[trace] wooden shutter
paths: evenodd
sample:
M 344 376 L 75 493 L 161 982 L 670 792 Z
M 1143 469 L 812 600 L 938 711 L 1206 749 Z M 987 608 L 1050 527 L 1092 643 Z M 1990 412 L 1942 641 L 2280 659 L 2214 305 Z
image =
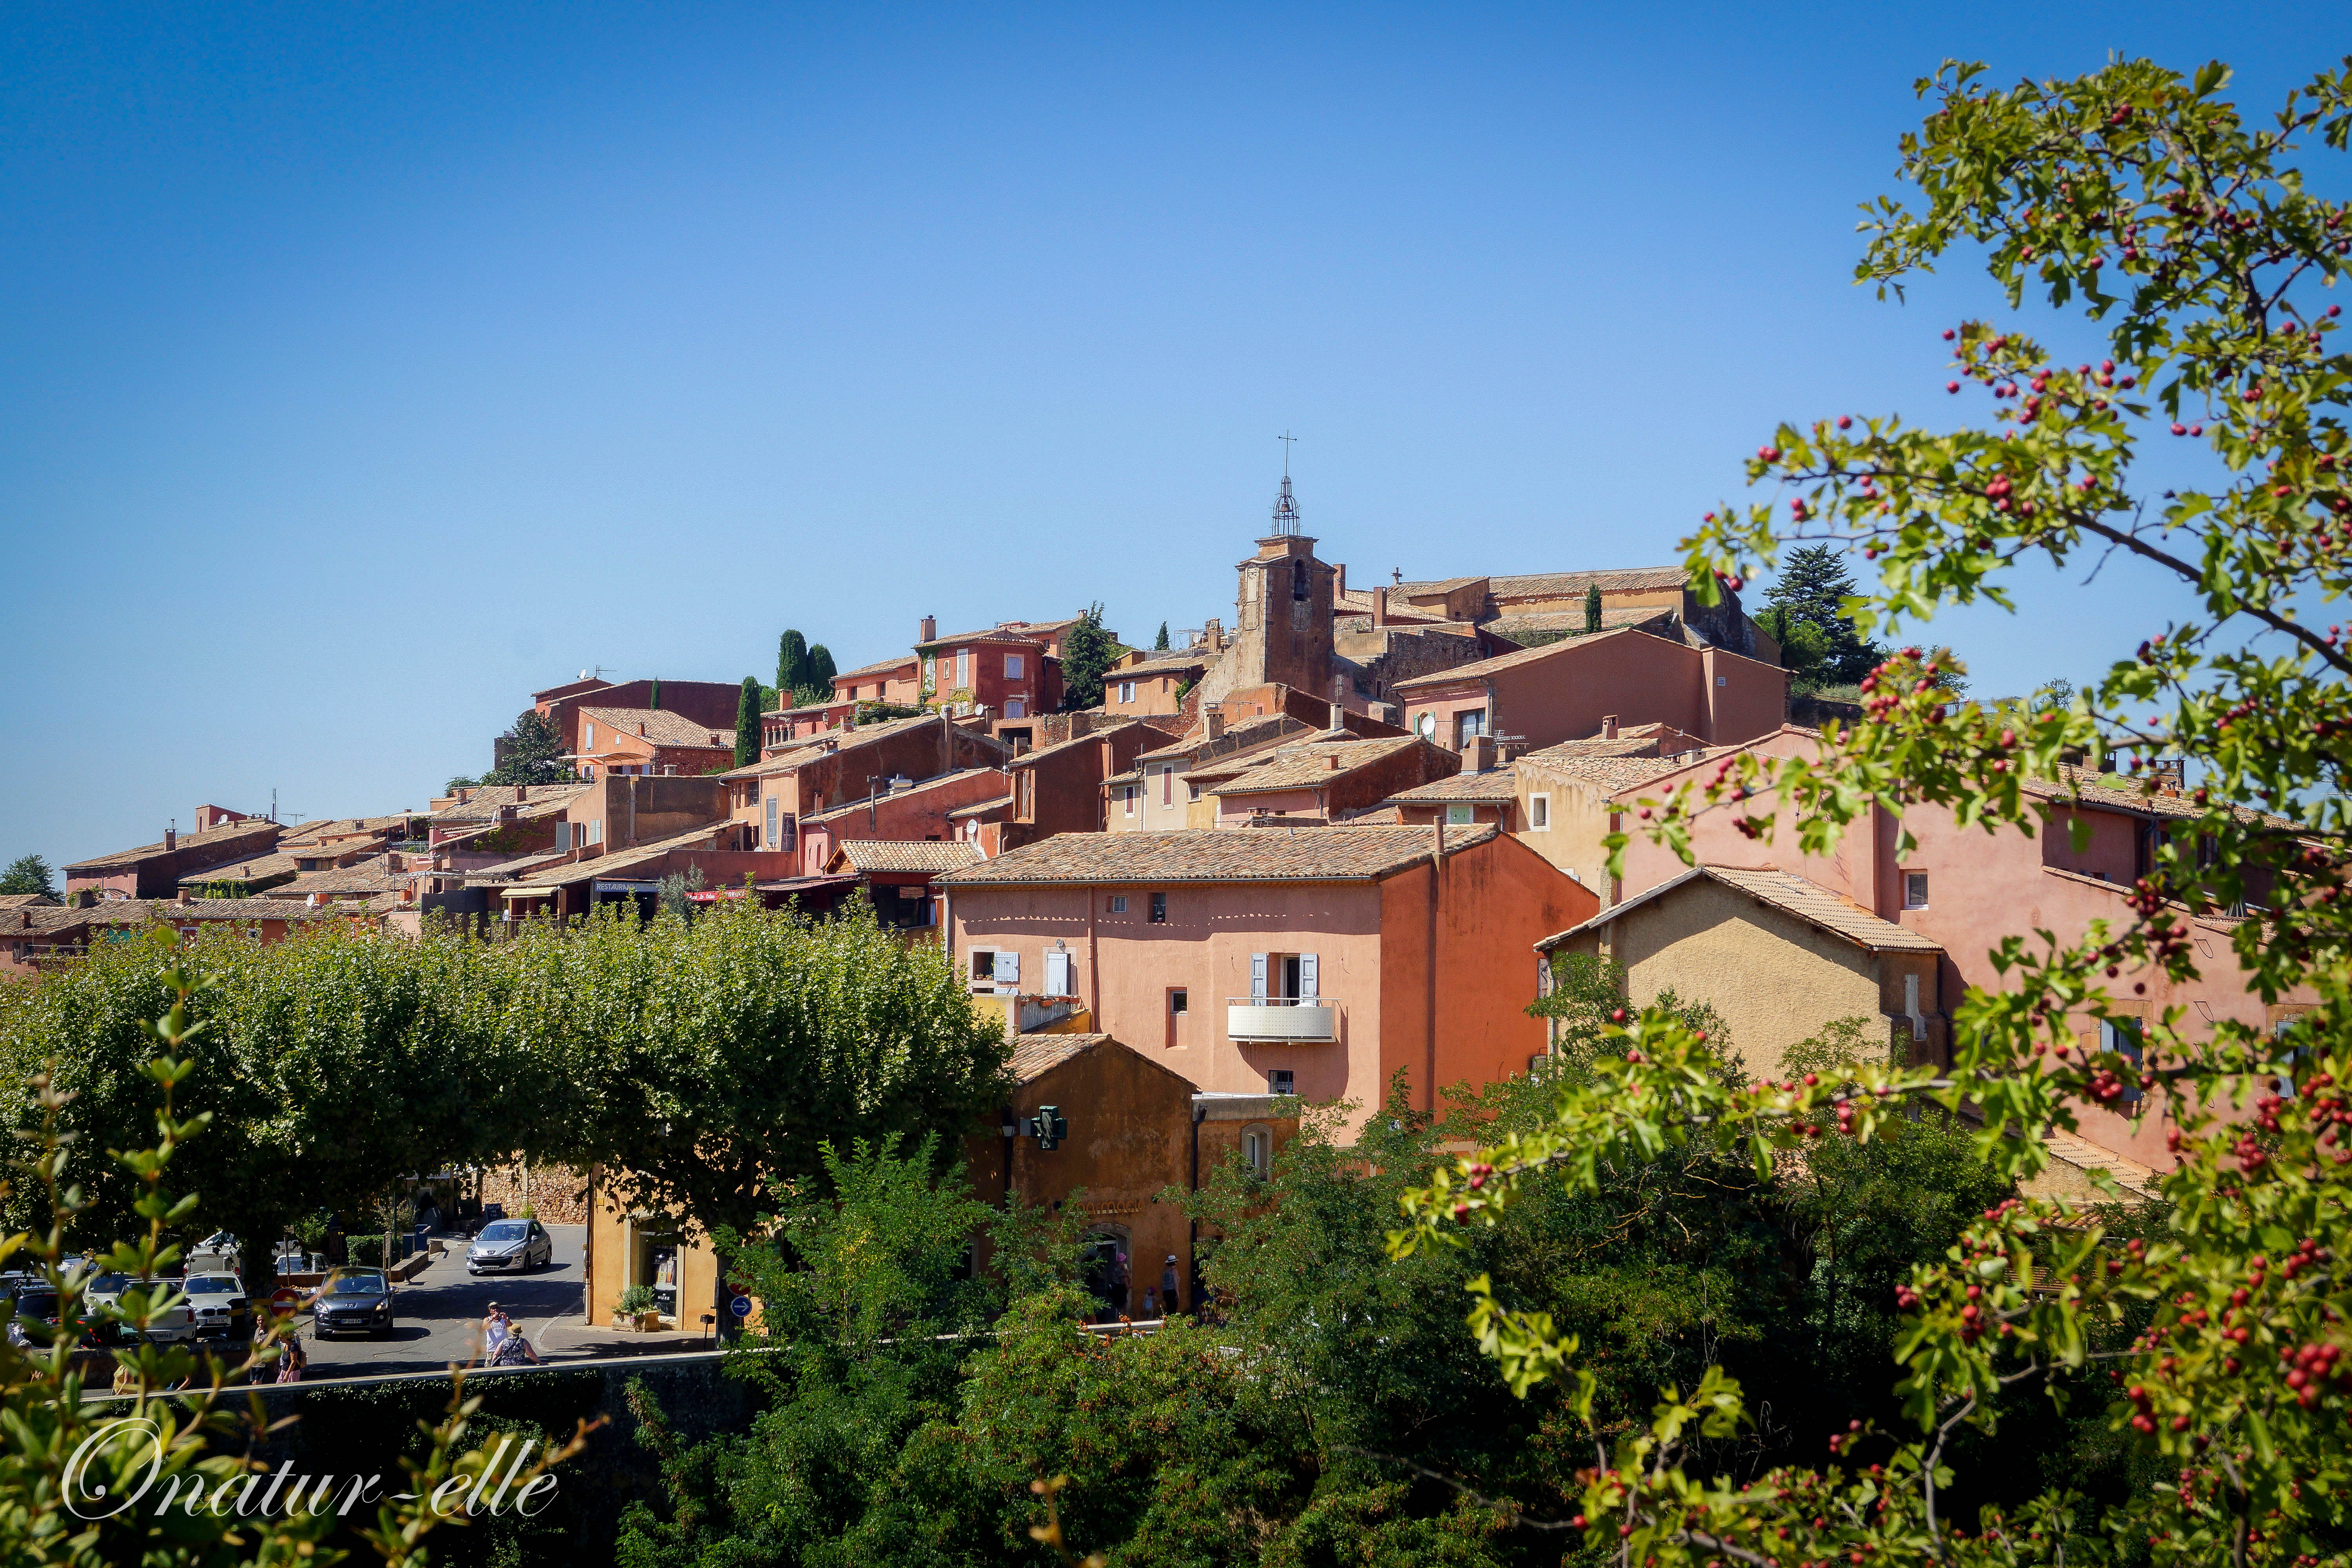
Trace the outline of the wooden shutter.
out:
M 1267 994 L 1268 954 L 1262 952 L 1251 954 L 1251 995 L 1254 1002 L 1263 1005 Z
M 1067 952 L 1049 952 L 1045 954 L 1045 994 L 1049 996 L 1068 996 L 1074 994 L 1071 983 L 1071 956 Z
M 994 977 L 1000 984 L 1019 984 L 1019 956 L 1017 952 L 1001 952 L 996 954 Z
M 1161 770 L 1163 790 L 1162 806 L 1172 805 L 1173 764 L 1164 764 Z
M 1316 954 L 1309 952 L 1299 954 L 1299 992 L 1302 1004 L 1310 1004 L 1318 996 L 1318 958 Z

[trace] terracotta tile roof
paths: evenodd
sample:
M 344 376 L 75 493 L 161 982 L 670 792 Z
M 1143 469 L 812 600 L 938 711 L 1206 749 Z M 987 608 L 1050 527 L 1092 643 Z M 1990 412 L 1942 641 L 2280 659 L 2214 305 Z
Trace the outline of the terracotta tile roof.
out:
M 975 846 L 958 840 L 893 841 L 887 840 L 845 840 L 836 847 L 828 869 L 845 865 L 856 872 L 942 872 L 977 864 L 984 858 Z
M 1761 903 L 1874 952 L 1941 952 L 1940 945 L 1895 923 L 1885 921 L 1807 879 L 1780 869 L 1700 866 L 1608 910 L 1576 927 L 1537 943 L 1537 951 L 1548 952 L 1570 936 L 1600 929 L 1633 910 L 1703 878 L 1750 896 Z
M 950 820 L 982 818 L 994 813 L 1009 810 L 1014 798 L 1009 794 L 1004 795 L 955 808 L 946 814 Z
M 515 878 L 518 886 L 558 886 L 583 879 L 617 876 L 625 870 L 657 860 L 674 849 L 709 848 L 709 840 L 732 826 L 732 818 L 719 818 L 686 831 L 641 845 Z
M 1385 739 L 1324 742 L 1283 747 L 1260 764 L 1247 768 L 1223 784 L 1213 784 L 1205 793 L 1220 796 L 1318 787 L 1343 778 L 1398 752 L 1424 743 L 1411 736 Z
M 280 825 L 265 819 L 252 819 L 176 836 L 175 846 L 178 849 L 205 847 L 240 839 L 257 839 L 265 831 L 272 837 L 266 841 L 274 843 L 276 835 L 283 831 Z M 68 876 L 131 867 L 145 859 L 166 853 L 165 847 L 160 842 L 68 864 L 62 868 Z
M 281 848 L 338 837 L 373 836 L 379 837 L 388 833 L 405 830 L 407 824 L 419 814 L 401 814 L 379 816 L 311 821 L 289 827 L 279 843 Z
M 1682 588 L 1688 581 L 1687 570 L 1677 565 L 1572 573 L 1561 573 L 1490 577 L 1490 593 L 1498 601 L 1507 598 L 1538 598 L 1581 595 L 1589 584 L 1597 584 L 1603 593 Z
M 557 784 L 475 787 L 468 799 L 432 814 L 431 822 L 446 826 L 462 822 L 496 820 L 502 805 L 518 805 L 517 820 L 530 820 L 561 813 L 572 800 L 592 787 L 587 784 L 568 782 Z
M 1106 681 L 1125 680 L 1204 668 L 1218 657 L 1205 652 L 1163 650 L 1136 665 L 1120 667 L 1103 672 Z
M 102 900 L 86 908 L 42 907 L 13 911 L 0 922 L 0 939 L 33 936 L 80 927 L 139 925 L 154 920 L 167 924 L 192 920 L 211 922 L 271 920 L 303 921 L 351 914 L 353 906 L 310 905 L 304 900 L 271 897 L 240 899 L 140 900 Z M 16 923 L 27 912 L 35 918 L 30 929 Z
M 940 774 L 911 784 L 908 787 L 875 795 L 873 802 L 877 805 L 912 796 L 982 773 L 1002 774 L 1003 769 L 967 768 L 957 772 Z M 803 815 L 799 819 L 803 826 L 843 820 L 867 809 L 868 800 L 860 797 L 853 801 L 820 813 Z
M 1051 634 L 1073 624 L 1076 616 L 1056 621 L 1013 623 L 969 632 L 952 634 L 913 645 L 918 650 L 935 649 L 950 645 L 967 645 L 986 643 L 1033 642 L 1042 645 L 1050 639 Z
M 1465 772 L 1396 793 L 1388 797 L 1391 804 L 1424 803 L 1462 803 L 1492 804 L 1516 800 L 1516 773 L 1510 764 L 1481 773 Z
M 441 871 L 442 876 L 463 875 L 465 886 L 489 885 L 509 882 L 530 872 L 570 862 L 572 858 L 568 851 L 548 850 L 527 855 L 461 873 Z
M 1074 1033 L 1066 1034 L 1030 1034 L 1018 1036 L 1008 1065 L 1016 1082 L 1026 1083 L 1064 1064 L 1087 1054 L 1114 1038 L 1108 1033 Z
M 1012 884 L 1373 881 L 1429 859 L 1438 843 L 1433 828 L 1332 826 L 1297 829 L 1245 827 L 1146 833 L 1065 833 L 939 879 L 953 888 Z M 1497 831 L 1491 824 L 1447 831 L 1444 837 L 1448 855 L 1483 843 Z
M 407 875 L 391 870 L 389 855 L 378 855 L 345 868 L 304 873 L 274 892 L 283 898 L 303 898 L 313 892 L 327 894 L 395 891 L 407 885 Z
M 630 710 L 583 706 L 578 711 L 581 719 L 594 723 L 622 738 L 646 740 L 658 745 L 708 749 L 733 749 L 735 733 L 731 728 L 716 731 L 667 710 Z M 597 750 L 607 750 L 602 744 L 604 737 L 600 731 Z
M 1331 819 L 1332 826 L 1406 826 L 1403 810 L 1392 805 L 1382 805 L 1341 812 Z
M 726 779 L 744 779 L 788 772 L 826 754 L 828 745 L 841 752 L 876 742 L 914 726 L 940 727 L 940 720 L 937 714 L 926 714 L 844 729 L 805 738 L 803 742 L 771 758 L 706 776 Z M 971 737 L 999 744 L 993 739 L 966 726 L 956 726 L 960 737 Z
M 1486 631 L 1514 640 L 1534 634 L 1565 632 L 1572 636 L 1584 635 L 1585 619 L 1581 609 L 1502 616 L 1485 623 Z M 1635 626 L 1662 626 L 1675 620 L 1676 612 L 1669 606 L 1638 605 L 1603 607 L 1601 629 L 1606 631 Z
M 1121 733 L 1129 729 L 1144 727 L 1137 720 L 1096 730 L 1084 735 L 1028 751 L 1009 760 L 1005 764 L 1006 771 L 1030 766 L 1037 762 L 1089 743 L 1097 742 Z
M 878 674 L 895 673 L 901 670 L 915 671 L 919 662 L 913 654 L 905 654 L 846 670 L 838 671 L 833 679 L 835 682 Z
M 2144 791 L 2127 773 L 2105 773 L 2079 766 L 2062 766 L 2057 779 L 2030 777 L 2020 781 L 2023 794 L 2062 804 L 2078 799 L 2084 804 L 2157 817 L 2185 818 L 2202 815 L 2201 809 L 2187 797 Z M 2233 814 L 2241 822 L 2261 822 L 2278 828 L 2301 831 L 2306 825 L 2284 817 L 2233 806 Z
M 1610 795 L 1629 793 L 1685 764 L 1654 756 L 1572 756 L 1551 758 L 1532 754 L 1518 759 L 1518 764 L 1532 764 L 1535 769 L 1556 777 L 1589 783 Z
M 1465 584 L 1486 580 L 1477 576 L 1459 576 L 1449 579 L 1398 583 L 1391 585 L 1390 592 L 1391 601 L 1420 595 L 1423 596 L 1450 592 Z
M 1305 722 L 1287 714 L 1279 713 L 1248 719 L 1229 726 L 1222 736 L 1213 740 L 1197 731 L 1176 744 L 1139 754 L 1139 763 L 1169 761 L 1197 763 L 1214 757 L 1234 756 L 1292 736 L 1302 736 L 1313 732 Z
M 36 893 L 0 894 L 0 910 L 16 910 L 29 908 L 49 908 L 59 907 L 59 900 L 53 896 Z
M 1656 723 L 1621 730 L 1619 736 L 1609 740 L 1596 737 L 1555 743 L 1551 746 L 1521 754 L 1525 760 L 1549 762 L 1575 757 L 1655 757 L 1659 755 L 1658 731 L 1664 727 Z
M 253 882 L 277 878 L 292 878 L 299 869 L 297 857 L 282 849 L 263 856 L 223 865 L 187 874 L 176 880 L 179 886 L 193 887 L 214 883 Z
M 1460 681 L 1484 679 L 1500 672 L 1547 659 L 1571 655 L 1618 637 L 1650 636 L 1634 628 L 1622 628 L 1583 637 L 1570 638 L 1457 667 L 1393 684 L 1391 690 L 1400 693 Z

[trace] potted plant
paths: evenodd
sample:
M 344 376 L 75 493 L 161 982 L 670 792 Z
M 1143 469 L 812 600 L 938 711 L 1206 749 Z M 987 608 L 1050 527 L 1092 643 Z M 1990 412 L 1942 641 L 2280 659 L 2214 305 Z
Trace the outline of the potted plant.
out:
M 649 1286 L 638 1284 L 626 1287 L 620 1295 L 614 1319 L 614 1327 L 626 1329 L 633 1328 L 640 1331 L 652 1331 L 657 1325 L 657 1315 L 654 1310 L 654 1293 Z

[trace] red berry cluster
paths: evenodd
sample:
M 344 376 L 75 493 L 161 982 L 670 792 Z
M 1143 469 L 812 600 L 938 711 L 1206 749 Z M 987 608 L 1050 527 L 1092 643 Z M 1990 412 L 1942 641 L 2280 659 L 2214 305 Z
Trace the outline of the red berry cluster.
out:
M 2333 1343 L 2312 1343 L 2282 1350 L 2281 1362 L 2284 1382 L 2300 1405 L 2307 1409 L 2316 1405 L 2327 1382 L 2352 1384 L 2352 1368 L 2340 1374 L 2336 1371 L 2341 1350 Z

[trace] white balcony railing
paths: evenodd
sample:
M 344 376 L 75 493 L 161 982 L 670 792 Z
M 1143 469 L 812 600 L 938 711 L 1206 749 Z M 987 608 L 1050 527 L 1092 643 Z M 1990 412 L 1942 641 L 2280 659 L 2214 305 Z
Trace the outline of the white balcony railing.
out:
M 1337 1040 L 1338 1007 L 1318 997 L 1243 996 L 1227 998 L 1227 1037 L 1236 1041 L 1327 1042 Z

